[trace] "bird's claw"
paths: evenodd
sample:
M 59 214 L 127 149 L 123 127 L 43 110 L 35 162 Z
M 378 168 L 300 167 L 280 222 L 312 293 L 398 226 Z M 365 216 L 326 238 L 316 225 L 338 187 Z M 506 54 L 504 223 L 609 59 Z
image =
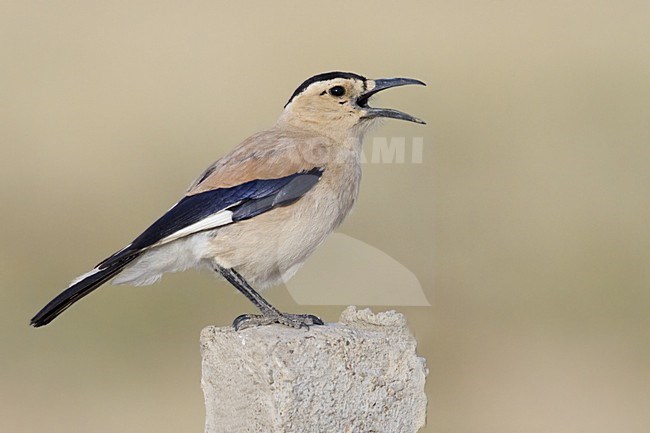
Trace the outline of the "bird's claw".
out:
M 301 328 L 316 325 L 324 325 L 324 322 L 318 316 L 307 314 L 300 314 L 278 313 L 277 314 L 255 315 L 244 314 L 239 316 L 234 320 L 232 325 L 235 330 L 238 331 L 249 328 L 274 324 L 279 324 L 294 328 Z

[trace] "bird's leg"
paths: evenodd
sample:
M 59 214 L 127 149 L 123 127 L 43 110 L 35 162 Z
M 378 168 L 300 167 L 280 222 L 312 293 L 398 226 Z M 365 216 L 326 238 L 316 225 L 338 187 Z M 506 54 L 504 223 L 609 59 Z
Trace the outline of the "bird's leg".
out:
M 324 323 L 319 317 L 307 314 L 294 314 L 282 313 L 274 307 L 249 285 L 243 277 L 233 269 L 222 268 L 218 266 L 214 269 L 243 294 L 261 311 L 262 315 L 250 315 L 246 314 L 238 316 L 233 322 L 233 326 L 235 330 L 239 330 L 251 327 L 266 325 L 277 323 L 287 326 L 297 328 L 306 327 L 314 325 L 323 325 Z

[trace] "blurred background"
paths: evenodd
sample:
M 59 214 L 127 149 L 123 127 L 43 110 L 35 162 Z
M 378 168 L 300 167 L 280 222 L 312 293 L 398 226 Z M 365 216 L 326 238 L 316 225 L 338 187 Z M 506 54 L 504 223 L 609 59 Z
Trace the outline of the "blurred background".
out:
M 187 185 L 210 163 L 252 133 L 272 125 L 294 89 L 307 77 L 329 70 L 353 71 L 371 77 L 407 76 L 427 81 L 428 88 L 404 88 L 384 93 L 375 105 L 398 108 L 427 120 L 427 126 L 387 120 L 376 136 L 406 138 L 406 163 L 365 164 L 361 195 L 356 209 L 338 231 L 377 249 L 412 272 L 431 306 L 395 307 L 406 315 L 430 370 L 426 389 L 430 405 L 425 433 L 526 433 L 530 432 L 643 433 L 650 431 L 650 79 L 650 4 L 646 1 L 521 2 L 517 1 L 327 2 L 292 4 L 197 1 L 5 1 L 0 2 L 0 165 L 0 432 L 202 432 L 204 416 L 198 335 L 204 325 L 228 325 L 237 314 L 254 311 L 246 299 L 208 273 L 176 273 L 149 287 L 105 286 L 49 326 L 38 330 L 28 327 L 29 318 L 74 278 L 132 239 L 182 195 Z M 267 292 L 268 299 L 284 310 L 307 311 L 336 322 L 343 306 L 299 306 L 284 286 Z M 305 275 L 333 276 L 339 271 L 322 254 L 309 262 Z M 422 163 L 409 161 L 409 145 L 422 136 Z M 359 291 L 372 293 L 373 269 L 364 267 Z

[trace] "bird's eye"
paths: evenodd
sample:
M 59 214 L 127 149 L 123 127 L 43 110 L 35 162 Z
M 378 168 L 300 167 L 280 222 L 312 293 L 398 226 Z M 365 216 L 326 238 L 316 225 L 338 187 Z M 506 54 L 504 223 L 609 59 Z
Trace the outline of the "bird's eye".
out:
M 333 96 L 339 97 L 344 95 L 345 93 L 345 88 L 342 86 L 335 86 L 330 89 L 329 88 L 329 93 Z

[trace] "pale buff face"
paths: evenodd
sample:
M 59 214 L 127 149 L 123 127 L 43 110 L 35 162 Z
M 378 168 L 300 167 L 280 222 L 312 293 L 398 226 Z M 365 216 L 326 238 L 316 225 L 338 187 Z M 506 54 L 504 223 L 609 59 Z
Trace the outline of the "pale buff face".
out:
M 357 100 L 367 88 L 375 85 L 371 80 L 363 81 L 358 79 L 340 78 L 317 82 L 312 84 L 292 100 L 286 107 L 281 118 L 295 125 L 302 125 L 311 129 L 320 128 L 353 129 L 364 121 L 365 110 L 357 104 Z

